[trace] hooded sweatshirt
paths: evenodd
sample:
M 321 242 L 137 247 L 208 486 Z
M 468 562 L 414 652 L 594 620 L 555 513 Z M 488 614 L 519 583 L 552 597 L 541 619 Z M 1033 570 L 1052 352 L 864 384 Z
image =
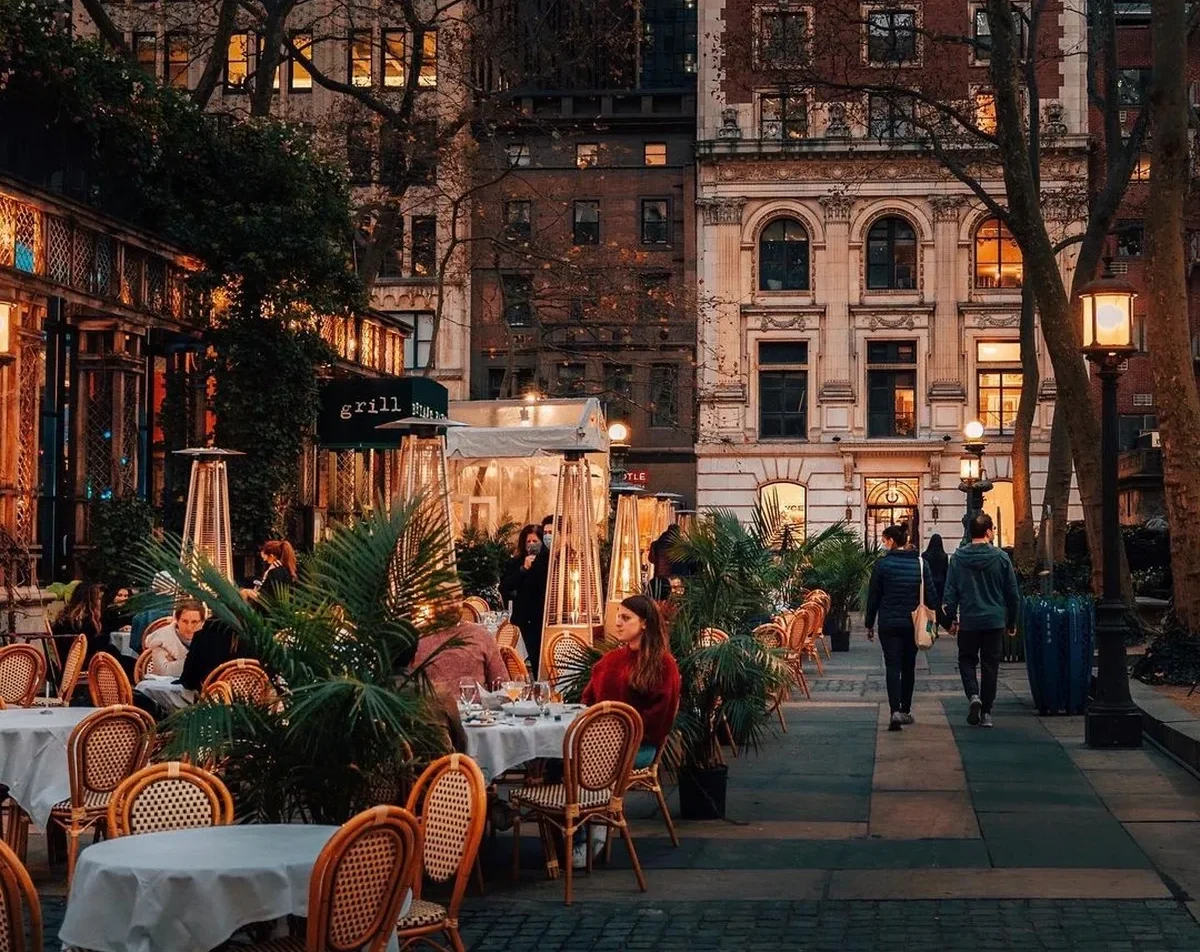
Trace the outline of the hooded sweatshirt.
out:
M 1003 550 L 990 544 L 970 543 L 957 549 L 950 561 L 945 587 L 944 608 L 947 624 L 958 620 L 962 630 L 974 631 L 1015 628 L 1019 610 L 1020 598 L 1016 575 L 1009 557 Z

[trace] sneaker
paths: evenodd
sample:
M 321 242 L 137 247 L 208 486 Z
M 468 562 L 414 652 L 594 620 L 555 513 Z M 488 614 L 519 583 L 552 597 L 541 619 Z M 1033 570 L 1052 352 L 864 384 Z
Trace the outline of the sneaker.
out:
M 988 713 L 983 713 L 981 719 L 981 726 L 984 728 L 993 728 L 993 723 L 992 716 Z
M 902 725 L 912 725 L 915 721 L 914 716 L 909 712 L 901 712 L 900 716 Z
M 888 730 L 891 731 L 900 731 L 904 722 L 903 719 L 903 715 L 898 711 L 896 711 L 891 714 Z
M 970 698 L 969 711 L 967 718 L 968 725 L 973 726 L 977 726 L 980 722 L 982 708 L 982 704 L 978 695 L 975 695 Z

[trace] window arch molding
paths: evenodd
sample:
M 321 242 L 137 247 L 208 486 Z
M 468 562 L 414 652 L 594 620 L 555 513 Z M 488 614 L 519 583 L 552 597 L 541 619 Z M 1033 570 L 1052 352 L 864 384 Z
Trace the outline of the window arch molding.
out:
M 924 247 L 932 242 L 932 226 L 928 218 L 919 208 L 891 201 L 884 200 L 875 202 L 854 216 L 850 228 L 850 239 L 851 249 L 859 253 L 859 268 L 858 277 L 860 294 L 895 294 L 921 295 L 924 279 Z M 912 230 L 914 238 L 914 257 L 913 288 L 869 287 L 869 237 L 873 228 L 881 221 L 888 218 L 897 218 L 906 223 Z
M 812 289 L 812 243 L 810 231 L 800 218 L 787 214 L 780 214 L 765 222 L 759 231 L 756 249 L 756 289 L 761 292 L 791 292 L 809 294 Z

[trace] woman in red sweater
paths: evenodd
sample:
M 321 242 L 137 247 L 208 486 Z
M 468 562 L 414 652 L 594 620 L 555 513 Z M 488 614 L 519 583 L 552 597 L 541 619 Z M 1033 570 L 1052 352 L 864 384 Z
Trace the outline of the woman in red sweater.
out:
M 675 660 L 669 649 L 665 623 L 655 602 L 641 594 L 625 598 L 616 614 L 615 635 L 621 646 L 606 653 L 592 669 L 590 680 L 583 693 L 582 701 L 588 705 L 603 701 L 617 701 L 627 703 L 638 711 L 643 721 L 643 741 L 635 760 L 635 768 L 647 767 L 670 732 L 680 694 L 680 674 Z

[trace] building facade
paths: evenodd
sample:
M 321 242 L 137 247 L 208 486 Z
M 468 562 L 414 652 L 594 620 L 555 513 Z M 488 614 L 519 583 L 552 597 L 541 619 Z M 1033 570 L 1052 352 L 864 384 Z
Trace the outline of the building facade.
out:
M 706 0 L 700 4 L 700 34 L 709 44 L 700 57 L 697 196 L 698 350 L 698 497 L 701 507 L 727 507 L 747 517 L 759 499 L 769 493 L 800 531 L 810 533 L 843 520 L 872 540 L 891 522 L 907 522 L 923 540 L 936 531 L 951 540 L 960 537 L 964 497 L 958 489 L 963 424 L 979 418 L 987 430 L 986 470 L 996 485 L 988 500 L 1005 545 L 1012 542 L 1011 465 L 1008 449 L 1022 381 L 1018 333 L 1023 266 L 1016 242 L 975 196 L 930 155 L 910 121 L 868 93 L 827 95 L 780 86 L 763 64 L 768 26 L 822 42 L 825 18 L 837 8 L 747 0 Z M 876 69 L 876 35 L 885 37 L 884 54 L 909 41 L 906 83 L 938 82 L 943 94 L 970 103 L 986 82 L 986 67 L 964 42 L 947 55 L 921 49 L 926 34 L 969 33 L 977 3 L 925 2 L 853 9 L 866 23 L 855 69 Z M 1067 195 L 1086 173 L 1087 122 L 1083 59 L 1064 56 L 1043 80 L 1042 95 L 1057 132 L 1043 152 L 1042 181 L 1052 230 L 1063 236 L 1079 226 Z M 1038 357 L 1042 382 L 1033 430 L 1031 476 L 1035 500 L 1044 486 L 1054 397 L 1053 374 L 1039 335 Z M 1084 35 L 1083 16 L 1064 8 L 1051 18 L 1062 50 L 1077 48 Z M 1003 197 L 1001 170 L 985 157 L 977 171 L 988 193 Z M 754 53 L 738 56 L 737 43 L 752 36 Z M 1060 262 L 1069 280 L 1072 261 L 1069 249 Z

